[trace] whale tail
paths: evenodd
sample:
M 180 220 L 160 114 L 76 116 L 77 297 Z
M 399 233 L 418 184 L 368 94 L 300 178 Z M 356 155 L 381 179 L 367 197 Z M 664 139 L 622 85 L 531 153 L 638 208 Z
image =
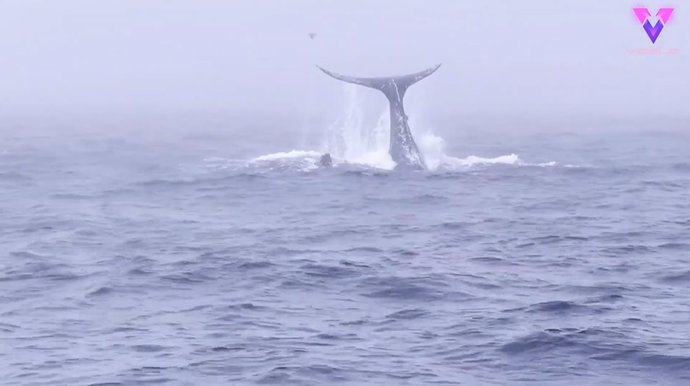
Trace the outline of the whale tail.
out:
M 341 75 L 318 66 L 317 67 L 326 74 L 334 78 L 345 82 L 359 85 L 380 90 L 387 96 L 389 100 L 401 100 L 404 95 L 406 90 L 413 84 L 418 82 L 434 73 L 442 65 L 439 64 L 419 72 L 400 76 L 384 77 L 356 77 Z
M 416 73 L 401 76 L 364 78 L 341 75 L 316 66 L 328 75 L 338 80 L 380 90 L 385 94 L 389 102 L 390 118 L 390 140 L 389 153 L 392 159 L 397 164 L 396 169 L 412 169 L 421 170 L 425 169 L 425 164 L 422 156 L 414 140 L 408 124 L 408 118 L 403 107 L 403 99 L 406 91 L 410 86 L 431 75 L 441 66 L 437 65 Z

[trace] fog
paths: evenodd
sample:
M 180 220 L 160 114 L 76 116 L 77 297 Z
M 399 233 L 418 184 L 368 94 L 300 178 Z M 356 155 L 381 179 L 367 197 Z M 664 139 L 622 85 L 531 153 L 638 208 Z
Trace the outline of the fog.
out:
M 630 9 L 639 2 L 588 0 L 473 1 L 329 0 L 247 0 L 243 1 L 213 0 L 2 0 L 0 10 L 0 117 L 34 117 L 46 115 L 85 116 L 90 114 L 129 115 L 268 113 L 299 116 L 307 109 L 318 116 L 330 116 L 341 101 L 342 85 L 318 71 L 315 64 L 346 74 L 360 76 L 391 75 L 417 71 L 438 63 L 444 63 L 439 72 L 410 90 L 410 103 L 423 107 L 425 113 L 464 116 L 579 117 L 686 117 L 690 98 L 690 15 L 684 5 L 647 1 L 654 14 L 660 6 L 676 6 L 675 14 L 653 46 Z M 661 51 L 654 53 L 638 51 L 655 47 Z

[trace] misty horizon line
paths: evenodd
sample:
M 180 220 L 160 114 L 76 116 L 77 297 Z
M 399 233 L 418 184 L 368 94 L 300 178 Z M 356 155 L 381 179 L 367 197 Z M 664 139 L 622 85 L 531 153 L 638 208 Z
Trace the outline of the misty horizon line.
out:
M 312 128 L 327 127 L 335 122 L 341 115 L 322 114 L 305 119 L 305 114 L 298 112 L 261 109 L 239 111 L 223 110 L 153 111 L 59 112 L 25 113 L 0 113 L 0 130 L 27 129 L 64 129 L 71 128 L 80 129 L 88 126 L 97 129 L 94 125 L 101 127 L 128 129 L 124 126 L 135 125 L 154 128 L 159 127 L 175 128 L 180 126 L 203 125 L 203 129 L 216 128 L 226 128 L 236 130 L 242 126 L 255 128 L 259 126 L 283 125 L 286 131 L 301 129 L 307 126 Z M 461 113 L 445 111 L 434 111 L 421 113 L 409 113 L 412 118 L 420 118 L 433 126 L 453 122 L 454 128 L 462 128 L 463 124 L 472 128 L 484 126 L 488 129 L 511 125 L 517 131 L 530 127 L 542 127 L 546 125 L 554 125 L 554 132 L 560 127 L 564 130 L 580 127 L 627 127 L 631 129 L 664 129 L 664 125 L 669 129 L 686 129 L 690 123 L 690 111 L 674 115 L 655 113 L 621 114 L 541 113 L 489 112 Z M 367 125 L 371 118 L 363 120 Z

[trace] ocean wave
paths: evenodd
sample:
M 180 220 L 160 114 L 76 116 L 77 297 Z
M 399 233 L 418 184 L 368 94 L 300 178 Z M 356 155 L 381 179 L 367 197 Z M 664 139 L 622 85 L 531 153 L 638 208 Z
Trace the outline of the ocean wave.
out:
M 29 182 L 33 179 L 31 177 L 25 174 L 17 172 L 0 172 L 0 181 L 20 182 L 25 183 Z
M 433 301 L 441 299 L 451 294 L 447 291 L 446 283 L 433 280 L 429 278 L 409 277 L 401 277 L 394 276 L 390 277 L 371 277 L 363 279 L 359 284 L 364 292 L 363 295 L 370 298 L 379 298 L 410 301 Z
M 530 314 L 534 313 L 539 314 L 557 314 L 561 315 L 570 314 L 575 314 L 590 315 L 599 314 L 611 310 L 610 307 L 602 305 L 600 301 L 591 301 L 586 304 L 574 301 L 562 300 L 552 300 L 533 304 L 527 307 L 519 308 L 511 310 L 507 310 L 508 313 L 515 312 L 522 312 Z
M 672 284 L 685 284 L 690 285 L 690 270 L 688 270 L 688 271 L 670 274 L 662 277 L 662 281 Z
M 547 355 L 554 356 L 554 351 L 565 351 L 569 353 L 577 353 L 583 355 L 592 355 L 609 353 L 615 349 L 616 342 L 628 340 L 620 333 L 616 333 L 611 331 L 592 328 L 584 329 L 567 328 L 563 329 L 554 328 L 531 334 L 517 338 L 501 347 L 501 351 L 507 354 L 516 355 L 527 355 L 531 358 L 542 355 Z
M 690 373 L 690 356 L 674 355 L 669 353 L 661 354 L 654 352 L 651 347 L 635 344 L 631 337 L 621 332 L 607 329 L 592 328 L 582 329 L 566 328 L 568 329 L 549 329 L 518 338 L 502 346 L 501 351 L 506 354 L 514 356 L 523 356 L 531 361 L 537 361 L 541 363 L 552 361 L 556 363 L 571 362 L 585 359 L 599 361 L 615 361 L 635 368 L 646 367 L 666 372 L 680 372 L 686 375 Z

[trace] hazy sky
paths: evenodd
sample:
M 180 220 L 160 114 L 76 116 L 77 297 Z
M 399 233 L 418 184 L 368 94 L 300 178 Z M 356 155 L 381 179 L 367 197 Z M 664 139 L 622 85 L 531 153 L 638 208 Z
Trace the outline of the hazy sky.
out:
M 677 1 L 574 0 L 432 0 L 292 0 L 0 0 L 0 113 L 83 112 L 255 111 L 288 111 L 306 108 L 327 109 L 340 100 L 342 86 L 316 70 L 315 63 L 342 73 L 365 76 L 414 72 L 439 62 L 444 64 L 437 74 L 410 90 L 410 98 L 432 111 L 466 114 L 522 114 L 526 115 L 579 114 L 642 115 L 687 113 L 690 93 L 690 3 Z M 675 14 L 654 47 L 631 12 L 634 5 L 645 5 L 655 10 L 661 6 L 676 6 Z M 655 47 L 666 54 L 642 55 L 630 52 Z M 307 33 L 319 33 L 313 41 Z

